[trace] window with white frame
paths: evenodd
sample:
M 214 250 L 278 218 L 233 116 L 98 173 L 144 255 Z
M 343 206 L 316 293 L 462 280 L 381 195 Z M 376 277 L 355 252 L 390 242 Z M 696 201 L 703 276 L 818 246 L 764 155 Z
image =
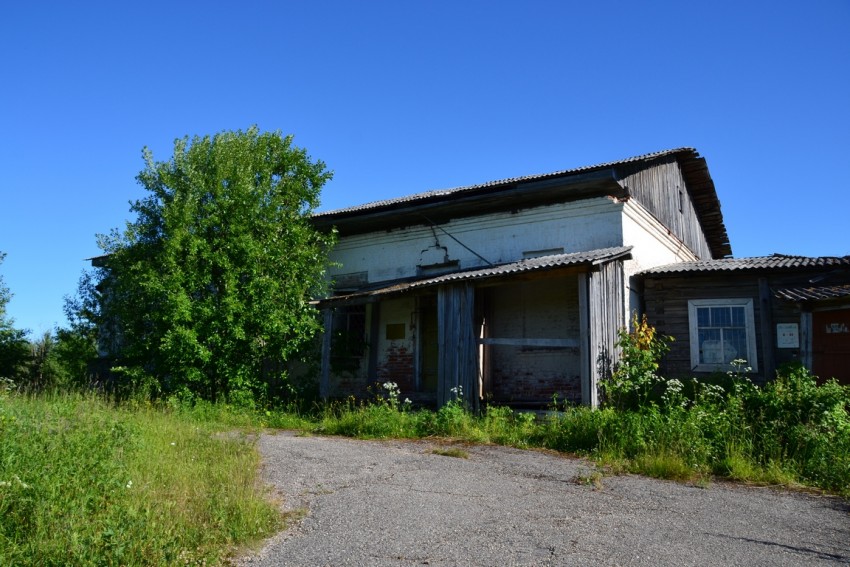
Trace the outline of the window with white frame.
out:
M 730 369 L 733 360 L 743 359 L 754 371 L 758 371 L 754 320 L 752 299 L 716 299 L 692 300 L 688 301 L 689 315 L 691 355 L 691 366 L 694 371 L 725 371 Z

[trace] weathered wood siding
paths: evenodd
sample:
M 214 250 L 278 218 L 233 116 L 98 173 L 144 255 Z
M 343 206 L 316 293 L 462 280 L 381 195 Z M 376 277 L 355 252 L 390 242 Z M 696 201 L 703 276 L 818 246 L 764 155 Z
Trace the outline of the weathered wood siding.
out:
M 586 278 L 587 284 L 587 307 L 589 315 L 587 319 L 589 351 L 589 373 L 590 379 L 588 387 L 592 390 L 585 395 L 585 402 L 595 406 L 596 392 L 600 383 L 609 377 L 612 369 L 618 359 L 617 343 L 618 331 L 627 325 L 625 314 L 624 277 L 623 262 L 617 261 L 602 265 L 598 271 L 589 273 Z
M 788 323 L 801 324 L 801 315 L 798 307 L 792 303 L 778 300 L 770 296 L 770 288 L 791 285 L 805 279 L 798 276 L 768 276 L 752 274 L 708 273 L 644 278 L 644 298 L 648 322 L 654 326 L 660 334 L 671 336 L 675 339 L 668 354 L 662 362 L 661 373 L 670 377 L 704 376 L 708 373 L 693 372 L 691 365 L 688 301 L 699 299 L 751 299 L 753 303 L 758 369 L 751 377 L 756 381 L 761 382 L 774 377 L 774 369 L 786 362 L 801 361 L 801 349 L 776 348 L 775 328 L 777 324 Z M 770 351 L 766 358 L 765 353 L 766 346 Z M 765 289 L 768 296 L 765 301 Z M 802 328 L 800 328 L 802 345 Z
M 480 394 L 478 375 L 478 351 L 475 334 L 475 289 L 470 283 L 441 286 L 438 291 L 437 304 L 439 352 L 438 367 L 437 402 L 441 406 L 454 399 L 455 393 L 451 389 L 461 386 L 464 400 L 470 404 L 473 409 L 478 410 Z
M 643 164 L 621 166 L 616 169 L 621 176 L 621 184 L 627 188 L 632 195 L 694 253 L 701 259 L 708 259 L 712 257 L 705 233 L 703 231 L 690 194 L 675 156 L 669 156 L 648 168 Z

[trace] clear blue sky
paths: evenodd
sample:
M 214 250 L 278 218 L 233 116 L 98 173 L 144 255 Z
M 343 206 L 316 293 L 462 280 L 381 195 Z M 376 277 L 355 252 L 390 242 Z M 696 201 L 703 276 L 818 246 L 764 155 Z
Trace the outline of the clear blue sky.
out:
M 128 202 L 143 195 L 134 178 L 142 168 L 141 149 L 148 145 L 159 160 L 169 159 L 174 138 L 251 126 L 294 134 L 297 142 L 336 173 L 324 192 L 322 209 L 334 208 L 411 193 L 588 165 L 674 147 L 693 146 L 708 160 L 736 257 L 780 253 L 815 255 L 850 255 L 850 219 L 846 203 L 850 142 L 850 4 L 847 0 L 715 2 L 397 1 L 227 2 L 9 2 L 0 14 L 0 66 L 0 250 L 8 254 L 0 272 L 15 295 L 8 308 L 18 327 L 38 333 L 64 323 L 62 297 L 73 293 L 87 257 L 99 254 L 94 235 L 122 226 L 129 217 Z

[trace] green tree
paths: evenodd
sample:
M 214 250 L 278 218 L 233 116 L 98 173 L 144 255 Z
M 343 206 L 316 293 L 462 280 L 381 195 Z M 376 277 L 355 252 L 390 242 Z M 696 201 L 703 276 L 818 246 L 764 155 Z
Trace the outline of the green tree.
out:
M 64 387 L 68 378 L 66 370 L 57 356 L 57 341 L 52 332 L 43 332 L 41 337 L 29 343 L 30 359 L 27 368 L 27 375 L 23 387 L 29 390 L 39 392 Z
M 135 377 L 142 372 L 154 378 L 163 392 L 187 391 L 207 399 L 251 400 L 264 392 L 263 367 L 282 368 L 279 364 L 310 340 L 320 326 L 310 299 L 323 287 L 327 252 L 333 243 L 333 235 L 316 232 L 309 219 L 318 204 L 321 187 L 332 175 L 321 161 L 312 161 L 305 150 L 293 146 L 291 137 L 252 129 L 176 140 L 170 161 L 155 161 L 147 148 L 143 151 L 146 167 L 137 178 L 148 194 L 130 205 L 137 218 L 124 229 L 98 238 L 107 257 L 93 284 L 100 295 L 100 323 L 107 331 L 106 341 L 118 344 L 118 361 Z
M 26 337 L 27 331 L 14 328 L 14 321 L 7 316 L 6 307 L 12 295 L 0 274 L 0 378 L 20 379 L 25 371 L 29 356 L 29 347 Z M 5 258 L 6 254 L 0 251 L 0 265 Z
M 99 329 L 102 325 L 106 328 L 100 309 L 102 298 L 98 285 L 97 272 L 87 271 L 82 274 L 79 282 L 77 295 L 64 297 L 64 310 L 68 323 L 67 327 L 57 328 L 55 332 L 55 355 L 66 377 L 66 387 L 84 389 L 94 385 L 98 382 L 96 363 L 98 359 L 97 342 Z

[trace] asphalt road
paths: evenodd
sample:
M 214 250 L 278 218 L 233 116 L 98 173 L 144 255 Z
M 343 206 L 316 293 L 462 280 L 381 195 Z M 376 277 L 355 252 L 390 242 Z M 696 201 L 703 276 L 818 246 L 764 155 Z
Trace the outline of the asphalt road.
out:
M 587 461 L 548 453 L 491 446 L 457 446 L 468 453 L 468 459 L 434 454 L 433 449 L 446 447 L 438 442 L 366 441 L 325 437 L 302 437 L 290 432 L 263 434 L 258 441 L 264 460 L 264 480 L 276 487 L 285 510 L 304 514 L 300 521 L 271 540 L 255 556 L 240 558 L 239 565 L 263 566 L 534 565 L 767 565 L 850 565 L 850 503 L 836 498 L 715 482 L 704 488 L 628 475 L 603 477 L 600 487 L 589 481 L 595 467 Z

